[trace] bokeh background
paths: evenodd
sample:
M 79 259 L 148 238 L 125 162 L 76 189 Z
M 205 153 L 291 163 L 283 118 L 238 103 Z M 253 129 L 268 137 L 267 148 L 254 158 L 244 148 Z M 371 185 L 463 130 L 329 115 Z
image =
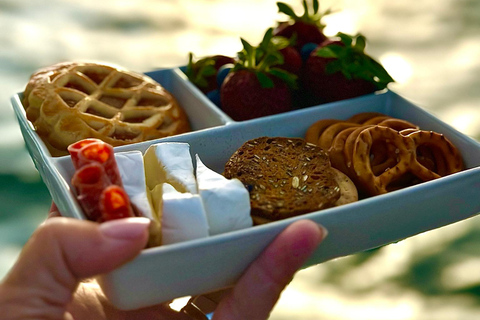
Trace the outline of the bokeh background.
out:
M 234 55 L 240 48 L 240 36 L 255 44 L 259 42 L 265 30 L 286 17 L 278 14 L 275 0 L 142 0 L 136 1 L 0 0 L 0 277 L 4 276 L 13 263 L 21 248 L 38 224 L 44 220 L 50 204 L 50 197 L 26 151 L 9 99 L 14 93 L 22 91 L 31 73 L 41 67 L 68 60 L 91 59 L 115 63 L 140 72 L 157 68 L 185 65 L 189 51 L 200 57 L 212 54 Z M 270 318 L 276 320 L 292 319 L 357 320 L 431 320 L 480 319 L 480 218 L 474 218 L 410 238 L 395 244 L 328 262 L 299 272 L 281 298 Z M 338 10 L 324 19 L 327 35 L 333 35 L 339 31 L 351 34 L 360 32 L 367 37 L 367 52 L 381 62 L 397 81 L 390 88 L 434 114 L 460 131 L 476 139 L 480 138 L 480 3 L 475 0 L 407 0 L 399 1 L 377 0 L 323 0 L 320 7 Z M 295 8 L 298 14 L 302 12 L 301 0 L 284 0 Z

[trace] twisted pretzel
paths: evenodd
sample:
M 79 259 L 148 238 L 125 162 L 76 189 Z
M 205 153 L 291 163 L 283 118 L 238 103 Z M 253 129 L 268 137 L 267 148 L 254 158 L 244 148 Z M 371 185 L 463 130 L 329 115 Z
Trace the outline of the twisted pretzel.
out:
M 393 129 L 381 126 L 375 126 L 364 129 L 360 132 L 354 144 L 353 151 L 351 155 L 352 159 L 351 165 L 355 174 L 355 179 L 369 195 L 377 195 L 389 192 L 388 186 L 393 182 L 397 180 L 409 171 L 410 164 L 414 155 L 415 146 L 413 140 L 399 134 Z M 394 154 L 396 155 L 395 162 L 392 167 L 388 168 L 378 175 L 373 172 L 371 163 L 370 154 L 373 145 L 379 141 L 387 141 L 389 145 L 394 147 Z
M 373 126 L 362 130 L 356 138 L 353 131 L 352 136 L 355 140 L 352 146 L 348 145 L 350 136 L 347 139 L 345 152 L 351 152 L 351 164 L 353 168 L 353 177 L 369 195 L 376 195 L 388 192 L 396 187 L 415 184 L 415 181 L 422 182 L 428 181 L 461 171 L 463 167 L 463 160 L 458 150 L 444 135 L 431 131 L 418 130 L 396 131 L 390 128 L 381 126 Z M 376 162 L 371 158 L 373 146 L 380 141 L 385 143 L 387 157 L 383 161 Z
M 393 118 L 389 118 L 379 122 L 378 125 L 383 126 L 385 126 L 393 129 L 397 131 L 400 131 L 410 129 L 417 130 L 420 128 L 419 127 L 405 120 Z
M 343 122 L 343 121 L 331 125 L 326 128 L 320 136 L 318 140 L 318 145 L 325 150 L 328 150 L 331 146 L 334 139 L 337 135 L 340 132 L 345 129 L 353 127 L 357 127 L 361 125 L 359 125 L 354 123 L 347 122 Z
M 413 140 L 416 147 L 415 150 L 415 156 L 412 160 L 411 169 L 415 174 L 418 177 L 425 181 L 434 179 L 461 171 L 463 168 L 463 160 L 457 148 L 442 134 L 431 131 L 427 131 L 417 130 L 403 135 Z
M 364 122 L 363 124 L 366 125 L 375 125 L 386 120 L 391 119 L 391 117 L 383 115 L 379 116 L 377 116 L 369 119 Z
M 325 129 L 329 127 L 330 125 L 341 122 L 341 120 L 333 119 L 323 119 L 318 121 L 313 124 L 308 128 L 305 136 L 305 140 L 310 143 L 317 145 L 318 145 L 320 136 L 321 136 Z
M 371 127 L 369 126 L 363 126 L 358 128 L 357 128 L 351 132 L 349 136 L 346 138 L 344 146 L 343 155 L 345 160 L 345 164 L 346 166 L 348 171 L 347 171 L 350 176 L 354 176 L 355 174 L 352 164 L 353 162 L 352 156 L 355 142 L 360 133 L 367 128 Z
M 384 114 L 376 112 L 362 112 L 364 113 L 359 113 L 354 115 L 348 119 L 348 122 L 351 122 L 359 124 L 363 124 L 370 119 L 380 116 L 384 116 Z
M 430 131 L 420 130 L 418 126 L 408 121 L 391 117 L 377 112 L 365 112 L 353 116 L 345 121 L 330 119 L 320 120 L 313 124 L 307 131 L 307 141 L 328 150 L 332 166 L 346 174 L 358 185 L 359 190 L 368 195 L 376 195 L 426 181 L 439 178 L 463 170 L 463 161 L 461 155 L 456 147 L 442 134 Z
M 336 135 L 343 130 L 350 127 L 355 127 L 371 125 L 382 125 L 399 131 L 407 129 L 417 129 L 419 127 L 405 120 L 393 118 L 377 112 L 366 112 L 364 113 L 357 114 L 345 121 L 334 119 L 323 119 L 316 122 L 308 128 L 305 136 L 305 140 L 310 143 L 315 144 L 326 150 L 330 148 Z
M 358 129 L 357 127 L 351 127 L 346 129 L 345 129 L 336 135 L 328 151 L 331 163 L 332 166 L 337 169 L 344 173 L 350 172 L 348 167 L 346 157 L 344 152 L 345 148 L 346 140 L 351 136 L 352 132 Z

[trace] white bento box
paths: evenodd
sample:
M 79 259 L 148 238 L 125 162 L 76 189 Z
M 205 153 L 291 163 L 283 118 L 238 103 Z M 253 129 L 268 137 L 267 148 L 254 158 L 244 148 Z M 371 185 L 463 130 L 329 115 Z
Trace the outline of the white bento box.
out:
M 307 128 L 317 120 L 327 118 L 346 119 L 355 114 L 363 112 L 379 112 L 417 124 L 423 129 L 441 132 L 458 147 L 464 159 L 466 170 L 446 177 L 342 206 L 328 209 L 264 225 L 198 240 L 146 249 L 134 260 L 114 271 L 98 278 L 99 282 L 109 300 L 117 307 L 123 309 L 134 309 L 167 301 L 178 297 L 199 294 L 232 285 L 244 270 L 274 238 L 278 233 L 295 220 L 310 219 L 322 224 L 329 230 L 329 236 L 304 266 L 308 267 L 333 258 L 344 256 L 381 246 L 476 215 L 480 210 L 480 144 L 437 119 L 432 115 L 391 91 L 363 96 L 358 98 L 316 106 L 273 116 L 241 122 L 235 122 L 217 108 L 188 81 L 179 68 L 154 71 L 148 74 L 159 82 L 177 98 L 188 114 L 194 131 L 181 135 L 115 148 L 115 152 L 135 150 L 145 151 L 150 144 L 162 141 L 186 142 L 190 144 L 192 155 L 198 154 L 207 166 L 221 173 L 226 162 L 236 149 L 249 139 L 262 136 L 304 137 Z M 71 191 L 70 178 L 74 169 L 69 157 L 52 158 L 27 119 L 21 104 L 21 94 L 16 94 L 12 101 L 28 150 L 62 215 L 83 219 L 83 215 Z

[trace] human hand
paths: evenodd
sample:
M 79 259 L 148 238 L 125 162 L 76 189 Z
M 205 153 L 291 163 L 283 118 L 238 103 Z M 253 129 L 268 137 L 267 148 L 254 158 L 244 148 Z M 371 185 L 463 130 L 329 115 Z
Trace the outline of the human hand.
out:
M 159 305 L 139 310 L 123 311 L 115 309 L 104 296 L 95 282 L 81 282 L 84 280 L 112 270 L 134 258 L 144 248 L 147 241 L 149 220 L 145 218 L 133 218 L 116 220 L 100 224 L 63 217 L 55 217 L 46 221 L 35 232 L 22 251 L 16 263 L 0 285 L 0 310 L 2 310 L 2 319 L 24 319 L 28 318 L 43 319 L 154 319 L 186 320 L 193 318 L 183 313 L 174 311 L 166 305 Z M 297 271 L 326 235 L 326 231 L 311 221 L 304 220 L 293 223 L 282 232 L 247 270 L 232 290 L 224 296 L 216 309 L 214 319 L 262 319 L 267 319 L 282 291 Z

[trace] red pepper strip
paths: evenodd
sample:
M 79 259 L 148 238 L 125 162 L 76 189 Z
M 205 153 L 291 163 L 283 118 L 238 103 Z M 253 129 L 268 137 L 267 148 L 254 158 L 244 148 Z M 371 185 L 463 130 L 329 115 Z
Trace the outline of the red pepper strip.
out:
M 101 140 L 94 138 L 88 138 L 79 141 L 68 146 L 68 150 L 70 154 L 75 168 L 78 168 L 78 159 L 80 150 L 87 145 L 93 143 L 102 142 Z
M 108 178 L 103 167 L 97 163 L 90 163 L 77 170 L 73 176 L 71 182 L 77 193 L 77 199 L 85 214 L 87 219 L 98 222 L 101 220 L 102 214 L 99 204 L 102 193 L 111 183 Z
M 107 175 L 113 184 L 123 186 L 121 178 L 114 155 L 113 147 L 110 145 L 98 139 L 84 139 L 68 147 L 70 151 L 73 164 L 76 169 L 80 168 L 86 164 L 97 162 L 103 166 Z
M 130 204 L 129 198 L 124 189 L 116 185 L 111 185 L 104 190 L 100 198 L 100 205 L 101 217 L 102 221 L 106 221 L 110 220 L 130 217 L 134 217 L 135 215 L 132 208 Z

